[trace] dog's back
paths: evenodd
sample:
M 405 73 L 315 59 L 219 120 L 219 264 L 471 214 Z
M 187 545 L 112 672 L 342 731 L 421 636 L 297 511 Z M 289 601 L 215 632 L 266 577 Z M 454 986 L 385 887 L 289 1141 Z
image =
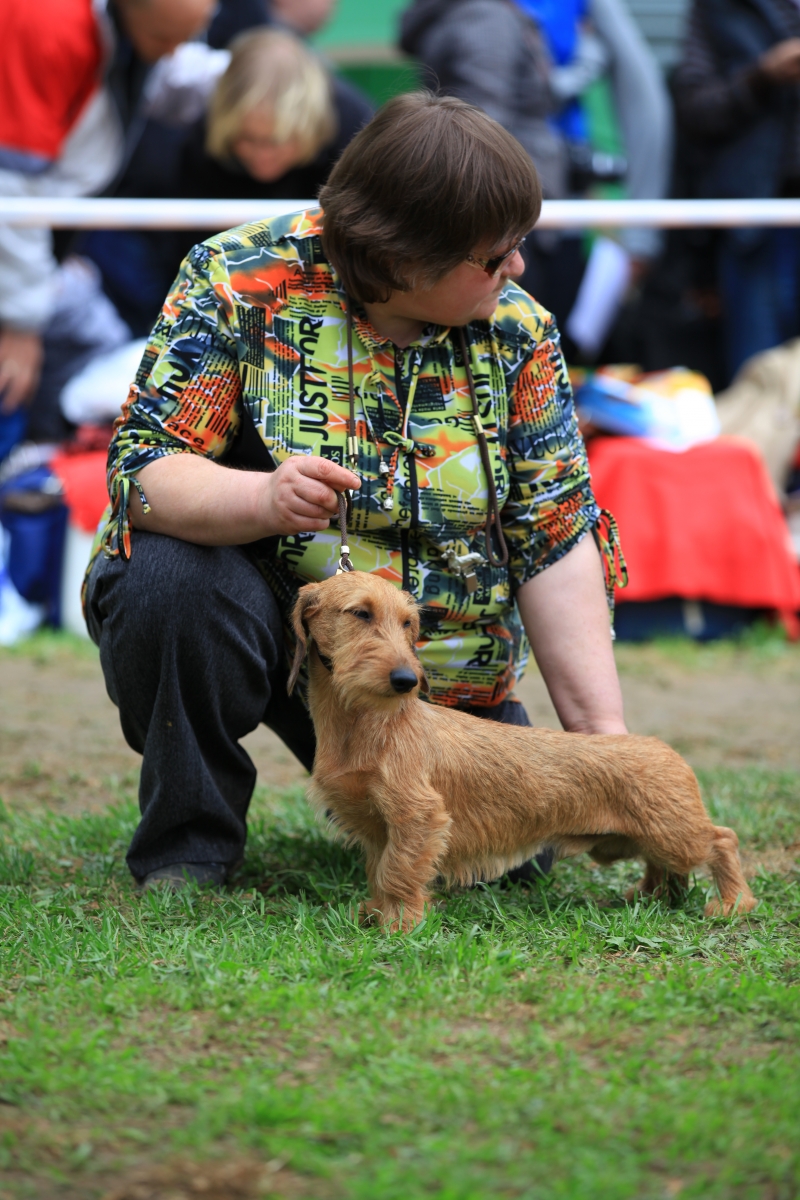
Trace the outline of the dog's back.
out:
M 626 832 L 640 832 L 654 825 L 672 830 L 670 840 L 683 845 L 688 837 L 705 858 L 700 843 L 707 841 L 711 828 L 693 771 L 675 751 L 656 738 L 614 735 L 580 735 L 527 727 L 503 725 L 451 709 L 437 708 L 419 701 L 414 707 L 415 738 L 425 748 L 424 769 L 454 822 L 449 842 L 450 855 L 461 860 L 502 860 L 502 871 L 512 858 L 522 861 L 530 847 L 548 843 L 568 854 L 580 849 L 604 849 L 596 836 L 619 830 L 620 803 L 625 807 Z

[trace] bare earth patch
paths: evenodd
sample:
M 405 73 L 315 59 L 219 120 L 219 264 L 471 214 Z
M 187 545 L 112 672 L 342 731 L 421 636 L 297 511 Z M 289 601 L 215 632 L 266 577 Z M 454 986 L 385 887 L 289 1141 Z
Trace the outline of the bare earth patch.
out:
M 283 1163 L 278 1159 L 265 1164 L 248 1159 L 232 1162 L 194 1164 L 186 1159 L 153 1167 L 142 1167 L 131 1172 L 121 1184 L 104 1193 L 102 1200 L 193 1200 L 196 1196 L 206 1200 L 254 1200 L 261 1197 L 274 1196 L 293 1197 L 307 1192 L 297 1176 L 283 1169 Z
M 617 646 L 617 655 L 630 731 L 662 737 L 687 757 L 694 767 L 741 766 L 757 763 L 777 769 L 800 769 L 800 646 L 737 647 L 729 644 L 703 647 L 663 644 Z M 48 807 L 60 812 L 96 811 L 119 797 L 120 789 L 134 791 L 140 758 L 124 743 L 115 707 L 107 697 L 96 651 L 73 640 L 54 641 L 35 653 L 0 652 L 0 794 L 7 803 Z M 305 779 L 306 772 L 275 734 L 262 726 L 243 741 L 256 764 L 260 781 L 279 789 Z M 531 665 L 517 691 L 535 725 L 560 727 L 540 674 Z
M 661 737 L 683 754 L 694 767 L 737 767 L 756 763 L 778 769 L 800 769 L 800 646 L 779 644 L 767 649 L 742 647 L 725 643 L 696 646 L 681 642 L 645 645 L 617 644 L 616 655 L 625 703 L 626 718 L 630 732 Z M 535 668 L 529 668 L 518 690 L 534 724 L 560 728 L 542 680 Z

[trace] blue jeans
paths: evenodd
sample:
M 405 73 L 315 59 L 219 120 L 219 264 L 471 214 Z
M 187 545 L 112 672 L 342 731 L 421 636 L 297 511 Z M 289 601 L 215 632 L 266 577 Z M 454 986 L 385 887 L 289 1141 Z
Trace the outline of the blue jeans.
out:
M 724 235 L 720 255 L 720 281 L 725 319 L 726 361 L 731 378 L 746 360 L 756 353 L 776 346 L 800 334 L 800 228 L 776 228 L 761 231 L 763 236 L 754 236 L 751 245 L 744 244 L 740 231 Z M 755 230 L 742 232 L 756 234 Z

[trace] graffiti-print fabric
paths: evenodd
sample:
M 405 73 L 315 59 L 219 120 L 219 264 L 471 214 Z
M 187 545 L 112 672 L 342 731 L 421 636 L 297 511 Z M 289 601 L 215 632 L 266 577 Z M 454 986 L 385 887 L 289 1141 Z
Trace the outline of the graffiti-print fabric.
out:
M 356 569 L 377 573 L 408 590 L 426 607 L 419 653 L 436 703 L 494 705 L 506 698 L 525 666 L 527 647 L 512 590 L 564 556 L 599 519 L 554 319 L 520 288 L 505 286 L 492 319 L 469 324 L 467 344 L 510 555 L 509 568 L 493 568 L 486 560 L 483 534 L 489 500 L 472 417 L 468 383 L 457 340 L 447 328 L 431 326 L 404 351 L 378 335 L 355 304 L 353 345 L 360 488 L 353 499 L 349 554 Z M 107 555 L 130 554 L 129 495 L 141 468 L 165 454 L 196 453 L 224 462 L 238 436 L 245 404 L 276 464 L 298 454 L 320 455 L 345 465 L 348 407 L 346 296 L 320 242 L 319 208 L 233 229 L 195 247 L 183 264 L 154 329 L 110 446 L 108 482 L 111 502 L 101 540 Z M 334 574 L 340 552 L 335 521 L 327 532 L 281 536 L 258 561 L 287 617 L 299 585 Z

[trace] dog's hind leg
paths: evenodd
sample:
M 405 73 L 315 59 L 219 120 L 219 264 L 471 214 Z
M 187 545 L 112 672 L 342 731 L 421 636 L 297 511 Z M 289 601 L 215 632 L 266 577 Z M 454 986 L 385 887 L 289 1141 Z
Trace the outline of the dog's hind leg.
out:
M 749 912 L 758 904 L 744 877 L 738 853 L 738 837 L 732 829 L 715 826 L 712 851 L 708 859 L 708 865 L 720 896 L 712 900 L 705 907 L 706 916 L 741 914 Z
M 630 904 L 640 897 L 667 898 L 671 904 L 679 903 L 690 885 L 688 875 L 671 872 L 663 867 L 646 860 L 644 876 L 626 892 L 626 899 Z
M 410 930 L 423 919 L 429 896 L 429 885 L 437 873 L 437 867 L 446 849 L 450 820 L 439 794 L 432 790 L 424 790 L 418 786 L 412 793 L 405 792 L 401 801 L 396 795 L 375 797 L 387 825 L 387 842 L 381 854 L 368 854 L 367 870 L 371 894 L 364 908 L 365 915 L 376 918 L 382 926 L 392 930 Z
M 603 866 L 624 859 L 645 857 L 645 872 L 642 878 L 627 891 L 625 898 L 630 904 L 640 897 L 668 898 L 671 904 L 679 903 L 688 887 L 688 876 L 666 869 L 647 859 L 643 849 L 634 838 L 621 835 L 609 835 L 604 836 L 593 845 L 590 851 L 592 858 Z

